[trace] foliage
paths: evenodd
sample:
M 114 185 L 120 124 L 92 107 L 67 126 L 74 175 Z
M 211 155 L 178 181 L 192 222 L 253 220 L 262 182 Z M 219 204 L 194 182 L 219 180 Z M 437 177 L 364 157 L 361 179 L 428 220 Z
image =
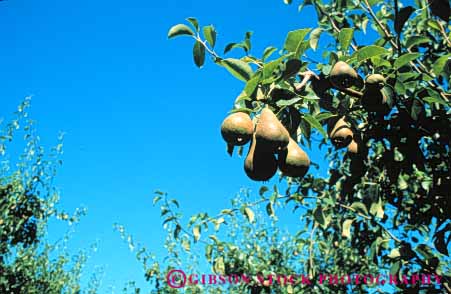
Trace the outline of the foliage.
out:
M 95 293 L 98 286 L 97 276 L 93 275 L 87 289 L 82 291 L 80 284 L 80 276 L 88 255 L 82 251 L 73 257 L 66 248 L 68 236 L 62 236 L 61 240 L 53 244 L 46 240 L 46 231 L 48 223 L 53 217 L 74 225 L 84 213 L 84 210 L 78 210 L 71 216 L 57 208 L 58 194 L 52 183 L 57 167 L 61 162 L 58 157 L 62 150 L 62 135 L 59 139 L 59 143 L 47 155 L 43 147 L 39 145 L 39 138 L 36 134 L 33 121 L 29 119 L 27 111 L 30 104 L 30 98 L 27 98 L 18 108 L 14 118 L 3 127 L 0 139 L 1 162 L 0 193 L 0 293 L 37 293 Z M 18 160 L 11 159 L 11 155 L 18 153 L 21 147 L 25 148 Z M 23 141 L 16 137 L 23 134 Z
M 313 8 L 318 18 L 318 26 L 288 32 L 281 50 L 269 46 L 258 57 L 252 54 L 251 33 L 246 33 L 243 41 L 228 44 L 223 52 L 242 50 L 244 54 L 241 58 L 222 57 L 216 51 L 216 32 L 212 25 L 201 28 L 197 19 L 188 18 L 189 25 L 180 24 L 170 29 L 168 38 L 187 35 L 194 39 L 193 59 L 198 67 L 205 66 L 206 55 L 212 56 L 212 61 L 243 82 L 243 91 L 235 101 L 232 112 L 244 111 L 256 118 L 266 105 L 275 110 L 286 127 L 301 144 L 309 147 L 318 139 L 329 163 L 329 173 L 323 177 L 308 175 L 302 179 L 286 178 L 288 187 L 283 195 L 274 187 L 272 196 L 264 196 L 268 189 L 262 186 L 260 203 L 271 217 L 275 217 L 275 206 L 293 207 L 293 220 L 298 212 L 303 220 L 300 229 L 288 238 L 293 241 L 278 245 L 276 258 L 272 255 L 273 241 L 258 235 L 271 233 L 273 228 L 269 225 L 256 231 L 254 203 L 243 202 L 223 211 L 215 218 L 203 213 L 193 216 L 186 227 L 165 194 L 158 195 L 154 202 L 163 201 L 161 214 L 170 232 L 170 255 L 179 258 L 178 253 L 189 249 L 192 243 L 204 243 L 206 259 L 216 274 L 244 273 L 253 274 L 266 270 L 278 273 L 306 273 L 316 282 L 321 274 L 389 273 L 401 279 L 418 272 L 442 276 L 441 284 L 401 283 L 390 285 L 365 284 L 335 285 L 324 284 L 264 287 L 261 283 L 246 285 L 239 289 L 231 287 L 225 293 L 368 293 L 389 291 L 393 293 L 451 293 L 451 200 L 449 192 L 451 188 L 450 153 L 451 113 L 450 107 L 451 43 L 450 8 L 447 0 L 417 1 L 332 1 L 306 0 L 300 2 L 299 9 Z M 346 117 L 360 151 L 353 153 L 333 148 L 324 129 L 332 119 Z M 364 78 L 371 74 L 380 74 L 387 80 L 382 89 L 388 97 L 387 109 L 372 108 L 366 104 L 371 88 Z M 358 72 L 360 79 L 348 88 L 330 84 L 329 75 L 332 68 L 338 61 L 344 61 Z M 178 293 L 163 283 L 165 273 L 180 264 L 169 262 L 146 267 L 148 277 L 155 277 L 159 293 Z M 242 224 L 244 232 L 239 238 L 232 235 L 221 242 L 217 237 L 201 238 L 210 225 L 221 229 L 226 224 L 233 233 L 233 223 Z M 244 224 L 239 216 L 241 212 L 250 223 Z M 297 255 L 293 256 L 292 248 L 296 248 Z

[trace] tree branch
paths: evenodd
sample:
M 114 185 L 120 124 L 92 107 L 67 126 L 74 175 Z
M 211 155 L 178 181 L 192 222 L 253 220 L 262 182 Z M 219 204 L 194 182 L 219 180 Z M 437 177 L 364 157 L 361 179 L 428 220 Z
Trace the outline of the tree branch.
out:
M 449 293 L 451 293 L 451 287 L 447 284 L 449 283 L 443 283 L 444 286 L 448 292 Z
M 437 22 L 440 28 L 440 31 L 448 46 L 449 47 L 451 47 L 451 42 L 447 35 L 444 27 L 440 21 Z
M 316 1 L 313 1 L 314 5 L 319 9 L 322 14 L 326 15 L 326 16 L 331 24 L 333 29 L 338 33 L 341 31 L 337 26 L 334 19 L 333 19 L 331 15 L 326 12 L 321 6 L 316 3 Z M 354 51 L 357 51 L 358 49 L 357 45 L 353 43 L 351 43 L 351 47 L 352 47 Z
M 351 88 L 344 88 L 342 89 L 336 89 L 338 90 L 350 96 L 351 96 L 361 99 L 363 97 L 363 93 L 359 91 L 355 90 Z
M 387 29 L 380 21 L 377 17 L 368 1 L 369 0 L 365 0 L 365 6 L 361 5 L 362 9 L 368 12 L 372 18 L 388 39 L 391 44 L 395 50 L 399 52 L 399 48 L 397 44 L 393 41 L 393 37 L 391 33 Z M 412 61 L 408 63 L 419 73 L 425 74 L 435 79 L 437 77 L 430 73 L 426 66 L 419 60 L 417 60 L 418 66 Z M 428 85 L 432 88 L 436 90 L 445 101 L 448 101 L 448 96 L 444 90 L 434 81 L 427 81 Z M 410 53 L 413 52 L 409 49 L 406 50 Z
M 313 244 L 314 244 L 313 240 L 314 234 L 317 228 L 318 224 L 318 223 L 315 222 L 312 229 L 310 236 L 309 254 L 309 272 L 308 270 L 309 274 L 311 270 L 311 274 L 313 275 L 313 271 L 314 263 L 313 258 L 314 260 L 313 251 Z
M 319 80 L 319 77 L 313 72 L 309 70 L 308 71 L 301 73 L 298 74 L 301 76 L 303 76 L 303 80 L 299 84 L 294 86 L 295 90 L 295 92 L 299 93 L 306 85 L 309 80 L 313 77 Z

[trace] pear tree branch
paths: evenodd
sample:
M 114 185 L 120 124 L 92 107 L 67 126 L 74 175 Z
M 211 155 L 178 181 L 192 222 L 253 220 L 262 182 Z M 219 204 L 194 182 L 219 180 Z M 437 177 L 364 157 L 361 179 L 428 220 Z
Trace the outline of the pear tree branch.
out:
M 393 40 L 394 38 L 390 32 L 381 22 L 377 17 L 368 0 L 364 0 L 365 5 L 361 4 L 361 8 L 365 11 L 370 14 L 371 17 L 384 34 L 389 41 L 393 48 L 399 52 L 400 48 Z M 420 60 L 416 60 L 418 65 L 412 61 L 408 63 L 419 73 L 425 74 L 435 79 L 436 77 L 435 75 L 429 72 L 427 68 Z M 427 81 L 428 85 L 439 93 L 440 95 L 445 101 L 449 101 L 448 99 L 449 95 L 447 95 L 445 91 L 434 81 Z M 406 50 L 410 53 L 413 52 L 409 49 Z

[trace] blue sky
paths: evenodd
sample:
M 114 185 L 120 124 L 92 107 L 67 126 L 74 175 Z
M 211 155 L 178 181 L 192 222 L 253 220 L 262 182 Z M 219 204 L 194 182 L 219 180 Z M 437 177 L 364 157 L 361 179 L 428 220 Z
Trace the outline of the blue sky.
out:
M 218 32 L 218 53 L 228 42 L 241 41 L 246 30 L 254 31 L 252 54 L 260 56 L 266 46 L 273 45 L 280 48 L 289 30 L 315 26 L 315 19 L 311 9 L 307 8 L 299 15 L 295 6 L 285 6 L 282 1 L 252 1 L 234 0 L 217 2 L 202 0 L 191 1 L 101 0 L 95 1 L 11 0 L 0 3 L 1 46 L 0 51 L 0 117 L 8 117 L 25 96 L 33 95 L 31 116 L 38 121 L 38 131 L 45 146 L 54 145 L 59 131 L 65 131 L 63 164 L 55 181 L 61 192 L 61 207 L 69 211 L 81 206 L 88 208 L 88 215 L 82 219 L 70 244 L 72 249 L 87 248 L 98 240 L 98 250 L 89 261 L 89 266 L 102 265 L 106 268 L 101 290 L 106 293 L 112 284 L 118 292 L 127 280 L 134 279 L 143 284 L 143 277 L 140 266 L 112 227 L 113 222 L 123 224 L 137 239 L 158 253 L 163 254 L 163 231 L 158 209 L 151 206 L 153 190 L 160 189 L 179 199 L 184 214 L 189 215 L 201 211 L 214 213 L 228 206 L 231 198 L 243 187 L 249 187 L 256 191 L 259 186 L 248 179 L 243 170 L 243 158 L 227 156 L 219 130 L 220 125 L 244 84 L 210 62 L 200 71 L 192 63 L 192 39 L 167 40 L 167 30 L 191 15 L 197 17 L 202 25 L 214 24 Z M 321 161 L 316 152 L 308 151 L 313 161 Z

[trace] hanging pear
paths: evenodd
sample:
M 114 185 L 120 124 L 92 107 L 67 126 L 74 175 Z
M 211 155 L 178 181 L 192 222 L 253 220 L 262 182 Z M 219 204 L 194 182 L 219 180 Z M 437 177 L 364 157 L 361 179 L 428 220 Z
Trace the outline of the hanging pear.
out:
M 361 83 L 360 78 L 356 71 L 345 62 L 341 61 L 337 61 L 332 68 L 329 75 L 329 79 L 332 85 L 337 88 L 340 89 L 348 88 L 353 86 L 357 86 Z
M 244 169 L 246 173 L 249 178 L 255 181 L 266 181 L 273 177 L 277 170 L 277 161 L 275 156 L 273 153 L 262 150 L 260 144 L 256 139 L 254 134 L 249 150 L 244 163 Z
M 274 153 L 278 150 L 282 150 L 288 145 L 289 139 L 289 134 L 286 128 L 282 124 L 273 112 L 268 108 L 264 108 L 261 113 L 258 121 L 256 127 L 255 133 L 255 137 L 261 149 L 265 151 Z
M 333 145 L 338 149 L 341 148 L 347 147 L 351 142 L 353 138 L 353 133 L 350 127 L 346 122 L 344 118 L 344 116 L 336 121 L 336 123 L 333 119 L 329 125 L 329 136 Z
M 237 112 L 232 114 L 231 114 L 225 118 L 221 126 L 221 134 L 224 140 L 229 144 L 235 146 L 240 146 L 244 145 L 249 142 L 252 136 L 254 129 L 253 123 L 250 117 L 247 113 L 241 112 Z
M 386 82 L 386 81 L 385 77 L 380 74 L 369 74 L 365 80 L 365 86 L 366 88 L 379 89 L 379 90 L 383 88 L 385 86 Z
M 279 168 L 285 176 L 301 178 L 304 177 L 308 170 L 310 165 L 310 160 L 308 156 L 292 138 L 290 138 L 289 143 L 286 150 L 281 151 L 278 156 L 278 164 Z
M 357 143 L 356 143 L 353 139 L 349 145 L 348 144 L 347 151 L 350 155 L 351 154 L 355 155 L 359 153 L 359 147 Z
M 393 91 L 391 87 L 385 86 L 379 88 L 380 85 L 376 86 L 369 86 L 367 85 L 364 90 L 361 102 L 364 109 L 368 112 L 373 112 L 385 115 L 389 113 L 393 107 L 395 102 L 395 96 Z

